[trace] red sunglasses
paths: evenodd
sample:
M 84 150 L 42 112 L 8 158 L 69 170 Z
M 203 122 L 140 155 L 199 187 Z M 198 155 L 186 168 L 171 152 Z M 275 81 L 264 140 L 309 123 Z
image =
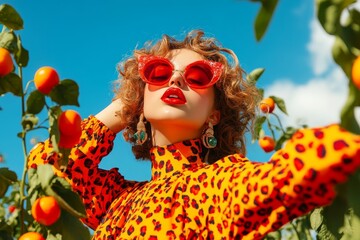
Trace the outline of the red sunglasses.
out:
M 176 70 L 171 62 L 166 58 L 158 56 L 150 55 L 141 55 L 138 59 L 138 68 L 140 76 L 144 82 L 153 85 L 161 86 L 167 83 L 175 72 L 179 72 L 189 87 L 193 88 L 202 89 L 207 88 L 215 84 L 219 79 L 222 73 L 224 67 L 222 63 L 206 60 L 202 60 L 196 61 L 186 66 L 185 70 Z

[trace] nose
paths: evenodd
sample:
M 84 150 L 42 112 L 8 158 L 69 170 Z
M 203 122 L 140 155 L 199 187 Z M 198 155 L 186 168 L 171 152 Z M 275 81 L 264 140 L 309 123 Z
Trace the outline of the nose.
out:
M 180 87 L 180 88 L 184 86 L 184 79 L 182 73 L 179 71 L 177 71 L 175 70 L 170 80 L 169 81 L 169 86 L 172 86 L 174 84 L 179 87 Z

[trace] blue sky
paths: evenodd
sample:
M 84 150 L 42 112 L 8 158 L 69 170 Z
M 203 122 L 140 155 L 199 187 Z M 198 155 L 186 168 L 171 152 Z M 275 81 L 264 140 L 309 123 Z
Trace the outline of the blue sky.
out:
M 328 37 L 314 21 L 314 1 L 309 0 L 295 1 L 280 0 L 269 29 L 261 42 L 256 42 L 252 25 L 260 5 L 238 0 L 198 0 L 167 1 L 163 0 L 151 1 L 94 1 L 47 1 L 43 0 L 31 1 L 11 0 L 5 2 L 16 8 L 24 20 L 24 30 L 18 31 L 21 36 L 24 46 L 30 53 L 29 65 L 23 69 L 25 81 L 31 80 L 36 70 L 40 67 L 47 65 L 57 69 L 61 79 L 69 78 L 75 80 L 80 88 L 79 107 L 67 107 L 77 110 L 84 118 L 91 114 L 96 114 L 112 100 L 112 83 L 117 77 L 116 64 L 126 57 L 132 54 L 132 50 L 143 45 L 148 40 L 158 40 L 163 33 L 182 38 L 190 29 L 202 29 L 210 36 L 216 37 L 224 47 L 231 48 L 237 54 L 243 68 L 248 72 L 262 66 L 266 70 L 258 85 L 266 89 L 265 95 L 276 95 L 286 99 L 291 117 L 282 118 L 286 124 L 294 124 L 300 120 L 312 125 L 326 124 L 337 120 L 337 116 L 346 94 L 346 80 L 333 63 L 330 54 L 332 39 Z M 20 139 L 15 136 L 20 130 L 20 99 L 9 94 L 0 98 L 0 105 L 3 109 L 0 113 L 1 135 L 0 153 L 4 155 L 6 161 L 0 167 L 8 167 L 20 174 L 23 164 L 23 157 Z M 117 167 L 126 178 L 136 180 L 147 180 L 150 176 L 150 162 L 141 162 L 134 160 L 130 147 L 118 134 L 113 152 L 103 160 L 101 167 L 106 168 Z M 258 146 L 248 141 L 248 158 L 257 161 L 267 161 L 271 155 L 264 154 Z M 33 135 L 40 140 L 47 138 L 47 133 L 41 129 Z

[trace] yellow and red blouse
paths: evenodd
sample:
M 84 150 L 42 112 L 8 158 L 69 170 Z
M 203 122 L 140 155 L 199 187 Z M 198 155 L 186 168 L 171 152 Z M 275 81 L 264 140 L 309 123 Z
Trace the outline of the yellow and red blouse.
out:
M 306 129 L 299 131 L 289 140 L 284 148 L 276 152 L 267 163 L 253 162 L 238 154 L 226 156 L 212 164 L 205 163 L 201 157 L 204 156 L 200 140 L 189 140 L 165 146 L 158 146 L 151 149 L 152 177 L 150 181 L 139 182 L 125 180 L 116 168 L 108 170 L 99 169 L 98 165 L 103 157 L 112 150 L 115 134 L 92 115 L 83 121 L 83 133 L 80 143 L 72 149 L 66 175 L 74 190 L 80 194 L 85 205 L 88 217 L 82 221 L 94 230 L 94 239 L 260 239 L 266 234 L 279 228 L 291 220 L 307 213 L 313 209 L 330 203 L 335 195 L 335 185 L 346 180 L 348 175 L 354 172 L 360 164 L 360 136 L 354 135 L 343 130 L 337 125 L 314 129 Z M 31 152 L 29 158 L 29 167 L 34 167 L 38 164 L 49 163 L 56 163 L 57 154 L 51 154 L 51 143 L 47 141 L 38 145 Z

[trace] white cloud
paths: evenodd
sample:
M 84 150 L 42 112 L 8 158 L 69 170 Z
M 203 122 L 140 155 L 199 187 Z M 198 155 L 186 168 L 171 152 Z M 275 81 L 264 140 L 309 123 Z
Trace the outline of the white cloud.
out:
M 339 68 L 335 68 L 325 77 L 312 79 L 306 83 L 302 84 L 296 84 L 289 80 L 281 80 L 277 81 L 266 90 L 266 95 L 273 95 L 284 99 L 286 104 L 287 110 L 289 116 L 282 116 L 282 122 L 287 126 L 295 126 L 299 124 L 306 124 L 309 126 L 314 127 L 338 122 L 340 121 L 339 117 L 341 109 L 345 102 L 347 94 L 347 80 L 342 72 Z
M 318 75 L 322 74 L 326 72 L 333 62 L 331 53 L 331 49 L 334 42 L 334 37 L 326 33 L 316 18 L 313 18 L 310 23 L 310 29 L 311 33 L 310 37 L 310 41 L 307 45 L 307 48 L 310 54 L 311 58 L 311 64 L 314 74 Z
M 348 81 L 340 67 L 334 64 L 331 52 L 332 46 L 335 38 L 326 33 L 315 16 L 314 16 L 309 25 L 310 31 L 310 37 L 309 42 L 306 46 L 308 51 L 312 69 L 314 76 L 305 83 L 295 83 L 290 79 L 286 78 L 276 81 L 265 90 L 265 94 L 268 96 L 272 95 L 280 97 L 285 100 L 286 105 L 289 116 L 281 115 L 281 119 L 285 126 L 296 126 L 300 124 L 306 124 L 311 127 L 321 126 L 333 123 L 339 122 L 341 110 L 345 103 L 348 92 L 347 87 Z M 354 113 L 360 123 L 360 107 Z M 360 1 L 350 7 L 360 8 Z M 342 15 L 342 19 L 346 18 L 347 13 Z

